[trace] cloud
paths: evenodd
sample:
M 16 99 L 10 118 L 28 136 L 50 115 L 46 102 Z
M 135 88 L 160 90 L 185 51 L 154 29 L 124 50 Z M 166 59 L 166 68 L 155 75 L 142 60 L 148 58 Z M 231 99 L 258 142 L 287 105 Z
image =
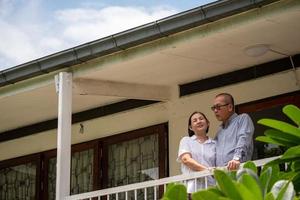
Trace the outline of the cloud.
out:
M 151 22 L 178 12 L 176 9 L 169 7 L 154 7 L 150 8 L 140 7 L 121 7 L 115 6 L 99 8 L 99 9 L 89 7 L 58 10 L 54 12 L 50 12 L 51 17 L 45 16 L 42 11 L 41 1 L 32 0 L 29 4 L 23 4 L 21 8 L 14 13 L 16 6 L 8 1 L 2 1 L 1 8 L 6 8 L 0 14 L 0 24 L 1 28 L 0 37 L 0 70 L 10 67 L 59 51 L 113 34 L 147 23 Z
M 62 33 L 64 37 L 70 40 L 75 41 L 85 42 L 93 40 L 126 30 L 149 22 L 154 21 L 159 19 L 170 15 L 176 13 L 176 10 L 164 7 L 159 7 L 148 9 L 141 7 L 119 7 L 115 6 L 113 7 L 107 7 L 99 10 L 93 9 L 72 9 L 60 11 L 57 12 L 57 20 L 61 22 L 64 26 L 64 30 Z
M 0 33 L 1 42 L 0 43 L 0 49 L 1 61 L 3 62 L 10 63 L 10 62 L 14 63 L 18 63 L 22 62 L 27 59 L 33 59 L 37 54 L 36 49 L 32 43 L 30 42 L 31 40 L 27 34 L 21 31 L 18 27 L 14 26 L 11 25 L 2 21 L 0 21 L 0 26 L 2 30 Z
M 0 15 L 1 17 L 5 16 L 13 10 L 13 6 L 14 2 L 13 0 L 0 0 Z

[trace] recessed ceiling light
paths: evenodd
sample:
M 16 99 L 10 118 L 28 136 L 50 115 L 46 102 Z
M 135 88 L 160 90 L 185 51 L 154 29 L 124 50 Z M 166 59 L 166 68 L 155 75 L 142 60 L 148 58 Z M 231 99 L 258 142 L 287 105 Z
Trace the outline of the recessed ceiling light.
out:
M 249 46 L 244 49 L 245 54 L 251 57 L 256 57 L 261 56 L 268 52 L 270 49 L 270 45 L 264 44 L 257 44 L 255 45 Z

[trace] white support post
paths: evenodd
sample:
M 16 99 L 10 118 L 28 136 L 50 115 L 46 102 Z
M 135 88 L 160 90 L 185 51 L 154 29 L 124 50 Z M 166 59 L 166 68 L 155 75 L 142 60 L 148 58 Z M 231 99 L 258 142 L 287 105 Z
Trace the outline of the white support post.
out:
M 70 195 L 70 178 L 71 156 L 71 128 L 72 106 L 72 73 L 60 72 L 55 78 L 56 85 L 56 89 L 58 94 L 58 121 L 57 144 L 57 150 L 56 183 L 56 200 L 62 200 L 66 197 Z

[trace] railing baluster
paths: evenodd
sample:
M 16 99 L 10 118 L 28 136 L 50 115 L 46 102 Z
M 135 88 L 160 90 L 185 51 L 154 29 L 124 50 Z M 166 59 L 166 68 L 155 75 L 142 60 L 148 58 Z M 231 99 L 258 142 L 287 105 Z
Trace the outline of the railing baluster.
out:
M 147 200 L 147 188 L 144 188 L 144 199 Z
M 68 196 L 66 200 L 92 199 L 96 198 L 99 200 L 101 200 L 101 197 L 106 197 L 107 200 L 116 199 L 116 200 L 121 199 L 127 200 L 129 199 L 133 199 L 130 192 L 134 192 L 134 199 L 137 200 L 143 199 L 139 196 L 144 196 L 144 200 L 145 199 L 149 199 L 147 193 L 154 191 L 153 198 L 151 194 L 151 199 L 158 199 L 162 188 L 164 193 L 165 191 L 166 193 L 167 185 L 171 183 L 183 183 L 187 186 L 190 182 L 195 183 L 193 189 L 196 191 L 199 186 L 207 188 L 209 183 L 209 179 L 213 172 L 209 173 L 205 172 L 204 173 L 194 174 L 180 175 L 173 177 L 169 177 L 158 180 L 134 184 L 126 186 L 117 186 L 119 187 L 105 189 L 81 194 Z M 263 159 L 254 161 L 259 168 L 261 172 L 264 164 L 279 157 L 273 157 L 271 158 Z M 125 193 L 125 199 L 123 196 L 123 193 Z M 119 199 L 119 194 L 122 194 L 120 197 Z M 144 195 L 143 194 L 142 195 L 144 189 Z M 140 191 L 140 193 L 137 192 Z

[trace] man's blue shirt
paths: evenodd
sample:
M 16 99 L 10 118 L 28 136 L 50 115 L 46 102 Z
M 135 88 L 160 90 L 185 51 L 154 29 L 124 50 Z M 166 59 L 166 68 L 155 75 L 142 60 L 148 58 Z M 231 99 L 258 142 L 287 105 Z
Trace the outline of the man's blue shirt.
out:
M 229 119 L 226 124 L 222 124 L 219 129 L 216 136 L 216 166 L 226 166 L 229 161 L 235 158 L 239 158 L 241 163 L 251 159 L 253 151 L 253 140 L 254 126 L 252 121 L 248 114 L 243 114 L 237 115 L 239 114 L 234 113 Z

